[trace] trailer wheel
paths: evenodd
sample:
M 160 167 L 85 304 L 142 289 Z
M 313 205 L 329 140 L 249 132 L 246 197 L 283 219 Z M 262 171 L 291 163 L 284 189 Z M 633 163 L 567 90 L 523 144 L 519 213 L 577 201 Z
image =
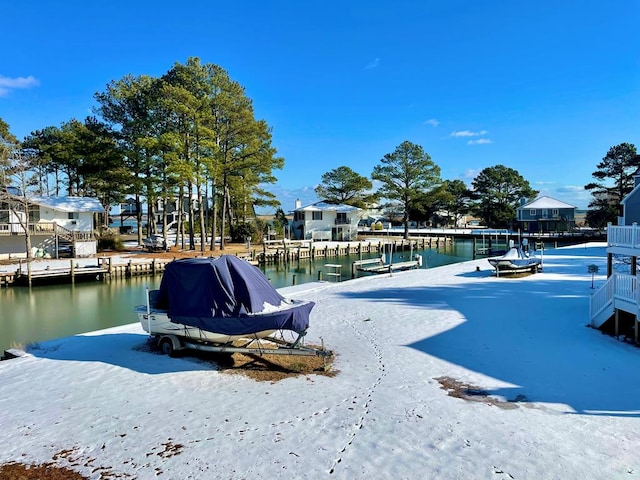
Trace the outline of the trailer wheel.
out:
M 160 340 L 159 345 L 161 353 L 169 356 L 170 357 L 174 357 L 175 355 L 175 349 L 171 338 L 167 337 L 164 337 Z

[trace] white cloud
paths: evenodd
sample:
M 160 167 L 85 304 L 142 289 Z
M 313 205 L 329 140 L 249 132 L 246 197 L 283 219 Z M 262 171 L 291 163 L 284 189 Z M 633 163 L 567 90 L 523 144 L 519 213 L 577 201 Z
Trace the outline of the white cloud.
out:
M 378 58 L 376 58 L 368 64 L 366 65 L 365 69 L 377 68 L 378 67 L 380 63 L 380 59 Z
M 39 85 L 39 81 L 34 77 L 32 76 L 24 77 L 19 77 L 13 78 L 0 75 L 0 96 L 6 96 L 12 89 L 25 88 L 30 88 Z
M 479 138 L 481 139 L 473 140 L 469 140 L 466 144 L 473 145 L 486 144 L 490 144 L 494 142 L 490 139 L 486 138 Z
M 426 125 L 430 125 L 434 127 L 436 127 L 439 125 L 439 121 L 437 119 L 433 118 L 428 120 L 427 120 L 423 123 Z
M 462 130 L 464 131 L 454 131 L 450 133 L 451 138 L 452 137 L 469 137 L 482 136 L 487 134 L 488 133 L 486 130 L 478 131 Z
M 467 184 L 471 184 L 469 183 L 474 180 L 481 171 L 481 169 L 467 169 L 463 174 L 459 175 L 459 179 L 464 180 Z

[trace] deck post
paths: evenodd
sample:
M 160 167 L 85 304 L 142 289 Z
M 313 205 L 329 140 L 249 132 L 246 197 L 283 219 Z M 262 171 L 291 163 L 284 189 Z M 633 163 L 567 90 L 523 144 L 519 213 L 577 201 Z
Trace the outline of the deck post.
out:
M 617 339 L 619 335 L 619 309 L 616 308 L 615 311 L 615 315 L 614 313 L 615 319 L 614 335 Z
M 70 262 L 70 271 L 71 281 L 73 285 L 75 282 L 75 270 L 74 259 L 71 259 Z
M 631 269 L 630 274 L 634 276 L 636 275 L 637 262 L 637 258 L 635 255 L 631 257 Z
M 607 278 L 611 277 L 612 273 L 612 253 L 607 252 Z

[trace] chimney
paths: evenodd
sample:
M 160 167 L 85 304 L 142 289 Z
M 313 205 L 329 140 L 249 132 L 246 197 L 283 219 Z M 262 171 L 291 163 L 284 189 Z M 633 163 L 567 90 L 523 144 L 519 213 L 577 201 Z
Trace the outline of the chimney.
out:
M 302 204 L 301 206 L 301 201 L 300 199 L 296 199 L 295 204 L 295 209 L 297 209 L 301 208 Z

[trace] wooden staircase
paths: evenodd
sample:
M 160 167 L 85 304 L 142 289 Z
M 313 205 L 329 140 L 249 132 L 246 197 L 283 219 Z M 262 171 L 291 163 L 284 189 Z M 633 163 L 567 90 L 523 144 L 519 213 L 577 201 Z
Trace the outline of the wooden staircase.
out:
M 596 291 L 590 300 L 590 323 L 592 327 L 599 328 L 606 322 L 614 316 L 616 309 L 630 313 L 635 315 L 637 319 L 640 315 L 640 298 L 637 287 L 637 277 L 633 275 L 615 273 L 608 278 L 605 284 Z

